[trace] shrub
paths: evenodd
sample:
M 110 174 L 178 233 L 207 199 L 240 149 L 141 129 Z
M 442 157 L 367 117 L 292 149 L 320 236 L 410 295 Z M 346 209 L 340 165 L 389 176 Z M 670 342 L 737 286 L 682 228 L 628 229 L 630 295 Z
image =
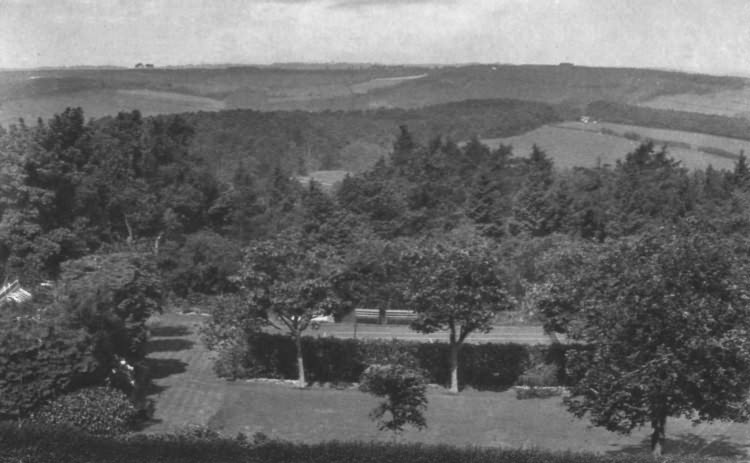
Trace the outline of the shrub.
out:
M 37 333 L 40 337 L 32 339 L 20 337 L 18 332 L 0 332 L 0 420 L 9 418 L 14 419 L 26 416 L 35 408 L 59 395 L 73 390 L 83 384 L 89 384 L 103 379 L 103 371 L 93 358 L 92 353 L 93 345 L 89 336 L 81 330 L 72 330 L 54 329 L 50 326 L 46 326 L 46 333 Z
M 641 136 L 641 135 L 635 132 L 631 131 L 628 131 L 623 134 L 623 137 L 629 140 L 636 141 L 640 141 L 642 137 Z
M 138 412 L 125 394 L 117 389 L 105 387 L 94 387 L 81 389 L 71 393 L 61 396 L 46 404 L 32 414 L 31 418 L 32 422 L 54 425 L 70 426 L 90 434 L 99 435 L 112 435 L 121 434 L 129 431 L 133 428 Z
M 92 436 L 71 430 L 47 426 L 22 426 L 0 423 L 0 441 L 4 447 L 0 461 L 34 463 L 82 462 L 115 463 L 201 463 L 217 461 L 225 463 L 280 463 L 284 462 L 325 463 L 372 462 L 383 463 L 542 463 L 654 463 L 658 461 L 649 455 L 599 455 L 595 454 L 495 448 L 457 447 L 442 445 L 348 442 L 329 442 L 306 444 L 272 441 L 254 445 L 232 438 L 198 438 L 166 434 L 150 435 L 132 435 L 117 437 Z M 737 462 L 736 458 L 712 458 L 701 455 L 677 455 L 662 461 L 678 463 Z
M 311 382 L 328 383 L 355 383 L 369 365 L 397 364 L 422 373 L 428 382 L 444 385 L 450 384 L 450 373 L 448 357 L 449 347 L 447 343 L 424 343 L 395 340 L 363 340 L 303 337 L 303 348 L 307 379 Z M 533 346 L 488 343 L 464 345 L 459 353 L 459 360 L 464 367 L 459 372 L 459 384 L 481 390 L 505 390 L 518 382 L 522 374 L 535 366 L 547 364 L 555 365 L 554 373 L 547 376 L 541 385 L 547 386 L 566 385 L 571 381 L 566 375 L 565 367 L 566 351 L 581 347 L 565 345 Z M 265 377 L 266 378 L 293 379 L 297 376 L 295 352 L 293 342 L 289 337 L 265 333 L 256 333 L 249 336 L 243 341 L 221 349 L 214 368 L 218 376 L 232 379 Z
M 516 388 L 516 398 L 520 400 L 529 399 L 543 399 L 562 395 L 562 390 L 557 387 L 550 387 L 520 386 Z
M 427 409 L 427 387 L 422 376 L 415 371 L 400 365 L 369 365 L 360 379 L 359 390 L 378 397 L 385 397 L 385 400 L 370 412 L 370 418 L 378 422 L 378 429 L 391 431 L 398 433 L 404 430 L 404 426 L 411 425 L 418 429 L 427 428 L 427 423 L 424 418 L 424 413 Z M 390 419 L 384 418 L 386 414 L 390 414 Z

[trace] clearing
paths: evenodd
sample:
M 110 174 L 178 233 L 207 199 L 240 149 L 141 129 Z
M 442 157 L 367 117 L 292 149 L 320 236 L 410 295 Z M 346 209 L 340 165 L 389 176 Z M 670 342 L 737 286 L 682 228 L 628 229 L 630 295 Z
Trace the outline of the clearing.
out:
M 151 396 L 156 402 L 155 422 L 144 431 L 150 433 L 174 430 L 187 425 L 206 425 L 230 437 L 240 432 L 250 435 L 261 431 L 270 437 L 305 442 L 330 440 L 391 441 L 392 435 L 377 430 L 367 416 L 377 400 L 352 388 L 340 390 L 316 386 L 301 390 L 286 382 L 241 381 L 229 382 L 215 377 L 212 371 L 213 354 L 202 346 L 198 337 L 198 328 L 205 318 L 197 315 L 164 314 L 151 320 L 153 332 L 148 359 L 155 374 L 155 385 Z M 642 429 L 630 436 L 611 433 L 574 418 L 565 410 L 559 398 L 518 400 L 513 390 L 500 393 L 467 390 L 455 396 L 438 387 L 430 387 L 428 394 L 427 429 L 421 432 L 409 430 L 400 437 L 402 441 L 459 445 L 496 446 L 615 453 L 644 453 L 648 451 L 648 429 Z M 747 458 L 750 454 L 750 431 L 747 425 L 723 423 L 693 426 L 688 420 L 669 421 L 666 452 Z
M 735 117 L 741 117 L 750 118 L 750 86 L 746 86 L 740 89 L 724 90 L 711 93 L 699 94 L 692 93 L 668 95 L 663 95 L 639 104 L 639 105 L 659 109 L 675 110 L 709 114 L 714 114 Z
M 500 144 L 513 145 L 515 156 L 528 156 L 534 143 L 554 159 L 556 167 L 563 169 L 577 167 L 594 167 L 599 163 L 613 165 L 638 146 L 640 141 L 624 138 L 626 132 L 638 133 L 642 139 L 650 138 L 656 140 L 657 144 L 665 142 L 675 142 L 675 146 L 668 146 L 668 155 L 678 160 L 688 169 L 705 169 L 709 164 L 718 169 L 732 169 L 736 160 L 729 155 L 739 155 L 739 150 L 750 150 L 750 142 L 746 141 L 687 132 L 664 130 L 618 124 L 566 122 L 561 124 L 547 125 L 521 135 L 505 138 L 485 139 L 481 141 L 494 149 Z M 700 150 L 701 146 L 728 152 L 723 155 L 712 154 Z M 602 129 L 609 132 L 602 133 Z

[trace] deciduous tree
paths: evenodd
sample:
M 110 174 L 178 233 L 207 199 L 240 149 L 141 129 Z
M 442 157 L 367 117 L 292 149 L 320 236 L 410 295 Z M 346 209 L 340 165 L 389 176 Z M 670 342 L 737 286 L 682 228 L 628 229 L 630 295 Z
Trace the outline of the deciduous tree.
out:
M 321 313 L 330 313 L 336 308 L 338 300 L 333 287 L 333 277 L 338 268 L 333 249 L 322 245 L 303 248 L 297 236 L 283 236 L 276 239 L 258 242 L 246 248 L 239 272 L 236 279 L 246 293 L 249 309 L 253 311 L 260 310 L 265 314 L 265 318 L 268 323 L 287 332 L 295 341 L 299 374 L 299 387 L 305 387 L 306 383 L 301 341 L 302 335 L 311 325 L 312 318 Z
M 410 283 L 407 289 L 407 306 L 416 311 L 417 319 L 411 324 L 412 329 L 424 333 L 430 333 L 440 330 L 449 331 L 451 378 L 451 392 L 458 393 L 458 356 L 460 347 L 472 332 L 489 332 L 497 313 L 512 307 L 511 298 L 506 290 L 502 266 L 495 248 L 492 243 L 473 232 L 463 229 L 443 238 L 427 240 L 414 249 L 406 252 L 402 257 L 407 265 Z
M 651 445 L 654 454 L 659 455 L 664 444 L 667 418 L 684 416 L 696 422 L 716 420 L 747 420 L 750 383 L 750 317 L 747 258 L 748 243 L 731 243 L 701 224 L 691 223 L 679 227 L 658 229 L 636 238 L 608 244 L 595 253 L 581 252 L 566 256 L 569 264 L 553 278 L 546 311 L 549 328 L 565 332 L 574 340 L 590 345 L 591 351 L 575 353 L 570 360 L 571 372 L 579 378 L 566 401 L 570 411 L 579 417 L 589 416 L 593 424 L 624 433 L 645 425 L 652 427 Z

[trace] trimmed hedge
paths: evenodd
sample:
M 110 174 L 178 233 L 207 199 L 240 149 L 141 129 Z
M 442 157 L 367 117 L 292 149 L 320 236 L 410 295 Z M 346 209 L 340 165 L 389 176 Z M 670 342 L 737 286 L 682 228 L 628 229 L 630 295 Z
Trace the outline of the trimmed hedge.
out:
M 31 421 L 42 424 L 69 426 L 88 433 L 98 435 L 113 435 L 122 434 L 133 430 L 139 413 L 126 394 L 117 389 L 106 387 L 93 387 L 80 389 L 76 391 L 59 397 L 43 406 L 32 414 Z
M 352 462 L 369 463 L 620 463 L 654 463 L 658 461 L 647 455 L 622 455 L 618 456 L 532 450 L 515 450 L 491 448 L 458 447 L 412 444 L 341 442 L 328 442 L 310 445 L 273 441 L 257 444 L 241 436 L 233 439 L 192 433 L 132 436 L 111 438 L 93 436 L 71 430 L 51 427 L 4 425 L 0 424 L 0 462 L 49 463 L 69 462 L 88 463 L 205 463 L 213 462 L 232 463 L 348 463 Z M 699 463 L 710 460 L 715 463 L 734 460 L 681 455 L 658 460 L 662 462 Z
M 424 343 L 396 340 L 359 340 L 349 339 L 304 337 L 302 342 L 306 376 L 310 382 L 327 383 L 356 383 L 361 374 L 371 364 L 398 364 L 422 372 L 428 382 L 446 385 L 450 384 L 449 347 L 448 343 Z M 568 385 L 571 380 L 566 376 L 565 361 L 565 352 L 573 347 L 579 350 L 580 346 L 558 345 L 486 344 L 464 344 L 459 353 L 459 384 L 481 390 L 504 390 L 518 383 L 524 373 L 542 365 L 551 365 L 555 373 L 542 378 L 540 386 Z M 265 378 L 292 379 L 297 377 L 295 347 L 290 337 L 277 334 L 259 333 L 251 336 L 242 343 L 222 350 L 214 366 L 218 376 L 233 379 Z

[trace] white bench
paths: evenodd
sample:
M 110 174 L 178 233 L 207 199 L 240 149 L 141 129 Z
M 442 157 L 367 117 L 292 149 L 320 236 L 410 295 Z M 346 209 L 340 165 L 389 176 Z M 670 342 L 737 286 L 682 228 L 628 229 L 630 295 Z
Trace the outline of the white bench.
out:
M 416 317 L 415 312 L 408 310 L 386 310 L 384 324 L 400 323 L 403 324 L 412 322 Z M 373 309 L 357 308 L 355 311 L 355 317 L 357 322 L 361 321 L 375 323 L 380 323 L 380 309 Z

